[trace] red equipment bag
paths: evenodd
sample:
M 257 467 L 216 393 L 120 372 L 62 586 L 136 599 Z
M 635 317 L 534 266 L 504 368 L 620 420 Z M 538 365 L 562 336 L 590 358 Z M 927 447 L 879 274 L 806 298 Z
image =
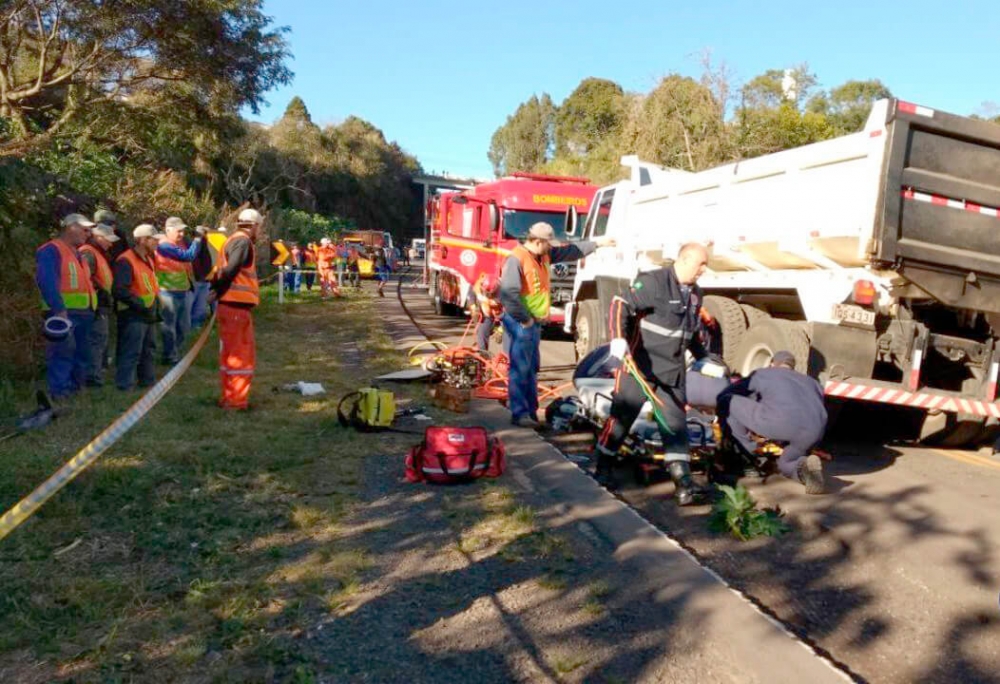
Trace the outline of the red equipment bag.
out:
M 431 426 L 426 429 L 423 442 L 409 449 L 405 461 L 405 477 L 410 482 L 424 481 L 443 484 L 465 482 L 482 477 L 498 477 L 504 472 L 506 465 L 505 447 L 498 438 L 490 436 L 484 427 L 474 427 Z

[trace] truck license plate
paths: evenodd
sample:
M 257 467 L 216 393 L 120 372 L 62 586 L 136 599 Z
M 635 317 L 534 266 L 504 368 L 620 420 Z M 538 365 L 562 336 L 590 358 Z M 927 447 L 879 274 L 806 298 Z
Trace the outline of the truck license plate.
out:
M 840 323 L 851 325 L 857 325 L 867 327 L 873 327 L 875 322 L 875 312 L 856 305 L 846 304 L 835 304 L 833 308 L 833 318 Z

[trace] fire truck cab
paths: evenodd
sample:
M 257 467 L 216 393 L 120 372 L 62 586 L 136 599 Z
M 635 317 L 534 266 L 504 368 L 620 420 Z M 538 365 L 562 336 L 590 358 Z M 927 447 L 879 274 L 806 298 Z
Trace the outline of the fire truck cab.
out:
M 525 237 L 532 224 L 543 221 L 552 225 L 558 239 L 566 240 L 566 224 L 575 214 L 586 215 L 597 188 L 584 178 L 516 173 L 510 176 L 476 186 L 468 190 L 442 193 L 430 201 L 431 240 L 427 255 L 430 294 L 437 314 L 457 313 L 469 309 L 474 300 L 473 285 L 484 272 L 498 280 L 504 263 L 511 252 Z M 563 304 L 571 301 L 576 264 L 554 264 L 551 275 L 552 299 L 552 324 L 563 324 Z

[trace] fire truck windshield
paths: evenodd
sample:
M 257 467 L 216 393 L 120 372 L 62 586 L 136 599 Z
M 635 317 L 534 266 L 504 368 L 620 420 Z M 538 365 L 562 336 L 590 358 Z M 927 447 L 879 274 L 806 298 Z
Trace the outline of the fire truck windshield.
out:
M 525 239 L 532 224 L 542 221 L 548 223 L 553 227 L 557 240 L 565 240 L 565 212 L 550 212 L 519 210 L 504 210 L 503 215 L 503 227 L 506 238 Z

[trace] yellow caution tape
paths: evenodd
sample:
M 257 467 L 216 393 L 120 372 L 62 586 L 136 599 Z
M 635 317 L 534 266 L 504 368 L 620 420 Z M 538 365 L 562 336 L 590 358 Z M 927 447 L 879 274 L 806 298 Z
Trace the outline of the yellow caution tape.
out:
M 206 343 L 215 319 L 214 314 L 194 345 L 188 352 L 170 371 L 123 414 L 49 478 L 26 497 L 0 517 L 0 541 L 32 515 L 54 495 L 84 470 L 95 462 L 106 450 L 120 439 L 166 395 L 190 367 Z

